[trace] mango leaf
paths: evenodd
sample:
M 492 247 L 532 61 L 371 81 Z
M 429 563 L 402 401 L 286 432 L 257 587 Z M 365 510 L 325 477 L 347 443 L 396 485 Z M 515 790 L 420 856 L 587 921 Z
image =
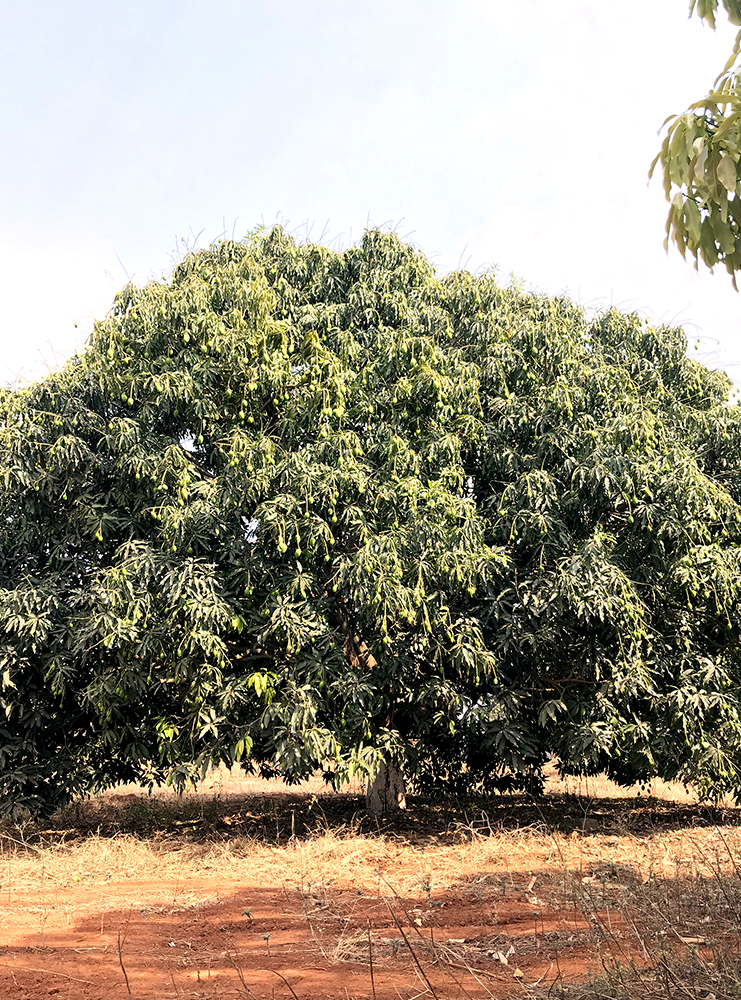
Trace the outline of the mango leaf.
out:
M 737 182 L 736 165 L 732 159 L 726 153 L 721 153 L 720 160 L 716 169 L 716 175 L 728 192 L 736 192 Z
M 699 245 L 701 237 L 701 218 L 699 209 L 694 199 L 688 199 L 684 201 L 683 208 L 685 226 L 690 239 L 689 246 L 694 249 Z

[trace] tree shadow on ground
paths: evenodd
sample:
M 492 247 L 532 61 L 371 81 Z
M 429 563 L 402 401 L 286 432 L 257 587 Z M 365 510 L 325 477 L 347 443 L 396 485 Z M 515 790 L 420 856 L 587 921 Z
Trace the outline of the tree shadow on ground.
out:
M 339 793 L 267 792 L 256 794 L 215 794 L 160 797 L 143 793 L 77 801 L 46 820 L 28 821 L 23 824 L 24 839 L 84 836 L 92 832 L 99 836 L 113 836 L 123 833 L 146 836 L 160 835 L 199 840 L 239 836 L 275 846 L 330 830 L 342 830 L 360 835 L 392 835 L 416 844 L 453 844 L 472 837 L 531 828 L 542 832 L 579 833 L 585 835 L 642 835 L 700 827 L 741 825 L 741 809 L 698 804 L 683 804 L 646 797 L 626 798 L 601 798 L 567 794 L 549 794 L 539 798 L 515 794 L 467 799 L 409 797 L 407 810 L 376 819 L 367 815 L 363 796 Z M 4 823 L 1 829 L 12 830 L 12 824 Z

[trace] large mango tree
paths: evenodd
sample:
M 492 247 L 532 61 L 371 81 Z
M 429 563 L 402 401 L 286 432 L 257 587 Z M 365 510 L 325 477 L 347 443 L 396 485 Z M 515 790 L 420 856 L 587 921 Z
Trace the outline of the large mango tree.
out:
M 3 391 L 0 403 L 0 798 L 3 810 L 43 811 L 124 780 L 185 785 L 212 764 L 227 763 L 298 781 L 320 770 L 336 788 L 359 773 L 372 781 L 369 803 L 377 812 L 403 804 L 405 790 L 439 794 L 539 788 L 548 758 L 569 774 L 606 771 L 622 783 L 658 776 L 694 783 L 704 795 L 741 794 L 740 648 L 741 420 L 728 399 L 729 379 L 688 358 L 684 333 L 612 311 L 589 321 L 574 303 L 502 287 L 491 273 L 437 275 L 423 255 L 391 234 L 371 231 L 344 252 L 296 242 L 278 228 L 187 255 L 168 279 L 124 288 L 81 355 L 39 382 Z

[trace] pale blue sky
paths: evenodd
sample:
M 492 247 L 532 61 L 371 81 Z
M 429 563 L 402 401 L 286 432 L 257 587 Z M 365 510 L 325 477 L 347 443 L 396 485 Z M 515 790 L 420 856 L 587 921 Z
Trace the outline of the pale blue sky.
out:
M 440 270 L 497 264 L 504 282 L 512 271 L 533 289 L 568 293 L 586 306 L 637 309 L 653 321 L 675 322 L 702 339 L 697 356 L 741 381 L 741 302 L 724 271 L 698 274 L 672 250 L 667 258 L 662 247 L 666 202 L 659 182 L 645 183 L 663 119 L 705 94 L 730 50 L 734 29 L 722 22 L 715 34 L 687 13 L 687 0 L 645 0 L 641 5 L 549 0 L 315 0 L 178 0 L 26 1 L 5 7 L 0 45 L 0 120 L 2 124 L 0 259 L 0 380 L 36 376 L 59 364 L 81 343 L 129 275 L 139 282 L 169 269 L 179 238 L 205 245 L 225 231 L 239 236 L 258 223 L 285 219 L 291 229 L 308 222 L 313 236 L 348 244 L 368 224 L 392 223 L 433 258 Z

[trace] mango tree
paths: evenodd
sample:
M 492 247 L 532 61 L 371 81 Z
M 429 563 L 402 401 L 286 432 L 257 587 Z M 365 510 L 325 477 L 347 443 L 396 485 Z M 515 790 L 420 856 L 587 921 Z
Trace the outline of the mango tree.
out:
M 359 774 L 375 782 L 369 802 L 377 812 L 403 804 L 405 789 L 432 794 L 539 789 L 549 756 L 567 773 L 607 772 L 622 783 L 658 776 L 695 783 L 704 795 L 741 794 L 740 656 L 741 421 L 728 402 L 729 380 L 688 358 L 684 333 L 612 311 L 590 322 L 572 302 L 501 287 L 491 273 L 437 276 L 424 255 L 392 234 L 372 231 L 343 252 L 296 242 L 277 229 L 187 255 L 167 280 L 123 288 L 82 354 L 40 382 L 3 392 L 0 410 L 0 790 L 4 810 L 50 811 L 68 799 L 127 780 L 183 786 L 214 763 L 236 764 L 296 782 L 320 770 L 336 788 Z

